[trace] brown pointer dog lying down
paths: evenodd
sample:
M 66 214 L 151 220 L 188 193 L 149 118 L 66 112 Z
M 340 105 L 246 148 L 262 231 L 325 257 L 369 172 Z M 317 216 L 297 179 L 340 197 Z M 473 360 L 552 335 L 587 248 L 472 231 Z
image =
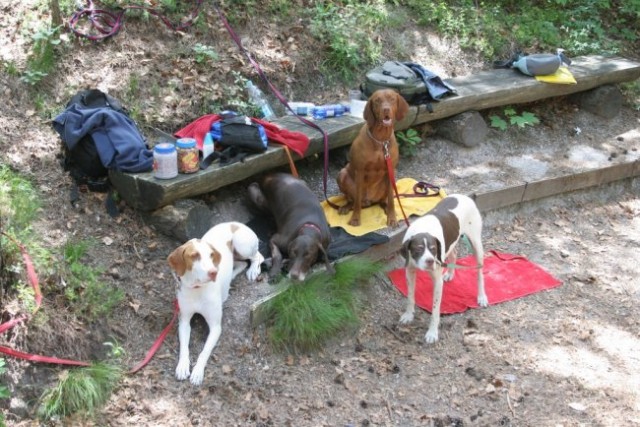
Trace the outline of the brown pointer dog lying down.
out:
M 273 173 L 266 176 L 259 184 L 255 182 L 249 185 L 249 199 L 257 208 L 273 216 L 277 226 L 277 232 L 270 238 L 270 246 L 272 257 L 272 266 L 269 274 L 273 278 L 281 272 L 284 254 L 289 260 L 289 269 L 288 276 L 295 280 L 303 281 L 311 267 L 318 259 L 320 252 L 324 257 L 327 271 L 334 273 L 326 252 L 330 242 L 330 230 L 323 210 L 317 197 L 308 187 L 304 181 L 286 173 Z
M 376 204 L 380 204 L 387 214 L 387 225 L 395 227 L 397 223 L 393 201 L 394 195 L 392 185 L 389 178 L 385 154 L 387 149 L 394 171 L 399 159 L 398 145 L 394 133 L 394 126 L 396 122 L 402 120 L 408 112 L 410 106 L 398 93 L 390 89 L 382 89 L 374 92 L 369 99 L 364 110 L 364 118 L 366 122 L 353 142 L 349 152 L 349 163 L 340 171 L 337 180 L 340 191 L 346 196 L 348 203 L 340 208 L 339 213 L 343 215 L 353 210 L 349 224 L 353 226 L 360 226 L 361 209 Z

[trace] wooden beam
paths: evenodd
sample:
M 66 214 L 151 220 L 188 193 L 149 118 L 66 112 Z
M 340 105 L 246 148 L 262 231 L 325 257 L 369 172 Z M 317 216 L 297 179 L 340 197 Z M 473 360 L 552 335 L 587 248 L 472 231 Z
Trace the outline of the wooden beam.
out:
M 514 70 L 498 69 L 446 80 L 457 89 L 458 95 L 447 98 L 440 102 L 433 103 L 433 112 L 428 112 L 425 106 L 412 107 L 406 118 L 395 126 L 398 131 L 434 120 L 445 118 L 467 111 L 476 111 L 504 105 L 523 103 L 585 91 L 602 85 L 637 80 L 640 76 L 640 63 L 617 57 L 590 56 L 574 58 L 570 69 L 579 84 L 569 85 L 541 83 Z M 112 182 L 122 198 L 131 206 L 142 211 L 155 210 L 179 199 L 205 194 L 255 175 L 288 164 L 288 158 L 282 146 L 273 145 L 264 154 L 248 156 L 244 162 L 222 167 L 216 164 L 203 171 L 189 175 L 182 175 L 170 180 L 159 180 L 154 178 L 152 173 L 129 174 L 112 171 L 110 175 Z M 328 134 L 328 145 L 330 149 L 350 144 L 364 122 L 360 117 L 346 115 L 315 122 Z M 324 151 L 324 142 L 321 132 L 305 125 L 295 117 L 285 116 L 273 121 L 281 127 L 306 134 L 310 139 L 310 145 L 304 156 L 310 156 Z
M 256 174 L 288 164 L 288 158 L 284 149 L 278 145 L 270 145 L 264 154 L 247 156 L 244 161 L 221 167 L 218 163 L 214 163 L 205 170 L 192 174 L 181 174 L 175 178 L 167 180 L 156 179 L 151 172 L 134 174 L 110 171 L 110 179 L 120 195 L 129 205 L 138 210 L 147 211 L 155 210 L 181 198 L 185 198 L 207 193 L 250 177 Z M 352 143 L 363 122 L 361 118 L 348 115 L 316 122 L 329 135 L 329 147 L 333 148 Z M 296 117 L 288 116 L 279 119 L 275 122 L 283 128 L 304 133 L 310 138 L 310 145 L 305 155 L 309 156 L 324 151 L 324 140 L 320 131 L 304 125 Z M 162 137 L 154 135 L 150 139 L 154 142 Z M 293 153 L 294 160 L 301 158 Z
M 552 84 L 537 81 L 534 77 L 525 76 L 518 71 L 510 69 L 497 69 L 445 80 L 457 89 L 457 95 L 432 104 L 433 112 L 429 112 L 424 106 L 415 109 L 413 118 L 408 117 L 399 125 L 406 127 L 452 116 L 470 110 L 479 111 L 500 106 L 532 102 L 538 100 L 581 92 L 603 85 L 637 80 L 640 76 L 640 63 L 619 57 L 590 56 L 575 58 L 569 68 L 578 84 Z

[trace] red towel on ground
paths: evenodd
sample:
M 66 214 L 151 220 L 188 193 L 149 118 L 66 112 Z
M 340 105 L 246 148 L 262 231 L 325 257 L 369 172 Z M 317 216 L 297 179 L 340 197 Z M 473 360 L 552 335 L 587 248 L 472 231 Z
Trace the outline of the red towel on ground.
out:
M 272 123 L 256 118 L 250 118 L 253 122 L 261 125 L 264 127 L 268 140 L 285 145 L 301 157 L 303 157 L 310 143 L 308 136 L 302 133 L 283 129 Z M 195 138 L 198 149 L 202 149 L 203 141 L 206 133 L 210 131 L 213 123 L 221 120 L 221 116 L 217 114 L 208 114 L 197 119 L 176 132 L 174 135 L 179 138 Z
M 559 286 L 561 282 L 539 267 L 522 256 L 490 251 L 491 256 L 485 256 L 483 270 L 485 282 L 485 289 L 490 305 L 493 305 Z M 462 268 L 457 270 L 453 280 L 444 284 L 441 306 L 441 314 L 450 314 L 462 312 L 469 308 L 477 308 L 477 277 L 475 268 Z M 433 290 L 431 278 L 427 272 L 418 270 L 416 280 L 415 300 L 417 306 L 429 312 L 432 308 Z M 400 268 L 389 272 L 388 276 L 401 293 L 406 297 L 407 291 L 405 268 Z M 475 257 L 471 255 L 458 260 L 457 264 L 462 266 L 475 267 Z

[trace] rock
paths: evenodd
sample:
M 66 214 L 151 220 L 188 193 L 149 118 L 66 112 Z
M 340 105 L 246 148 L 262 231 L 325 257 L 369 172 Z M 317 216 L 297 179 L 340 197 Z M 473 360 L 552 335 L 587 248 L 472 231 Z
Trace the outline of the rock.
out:
M 621 92 L 616 85 L 603 85 L 588 91 L 582 92 L 571 95 L 569 99 L 573 102 L 577 104 L 580 108 L 598 116 L 610 119 L 618 115 L 623 102 L 623 97 Z
M 443 137 L 466 147 L 474 147 L 484 141 L 488 132 L 488 128 L 482 116 L 476 111 L 468 111 L 444 120 L 440 122 L 437 129 L 437 133 Z
M 191 199 L 181 199 L 170 205 L 165 206 L 147 215 L 145 219 L 147 223 L 166 235 L 175 237 L 182 242 L 184 242 L 192 238 L 199 238 L 203 236 L 210 227 L 214 225 L 214 212 L 202 201 Z

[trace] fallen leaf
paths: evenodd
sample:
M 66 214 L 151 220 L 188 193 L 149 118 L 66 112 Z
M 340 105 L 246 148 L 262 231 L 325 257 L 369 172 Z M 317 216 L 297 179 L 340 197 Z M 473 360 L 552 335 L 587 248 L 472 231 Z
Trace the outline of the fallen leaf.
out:
M 112 238 L 108 237 L 104 237 L 102 240 L 105 245 L 108 246 L 112 245 L 114 241 Z
M 134 311 L 137 315 L 140 305 L 141 305 L 140 303 L 136 301 L 133 301 L 129 303 L 129 305 Z
M 581 412 L 586 410 L 586 406 L 584 404 L 576 402 L 571 402 L 570 404 L 569 402 L 569 407 L 577 411 Z

